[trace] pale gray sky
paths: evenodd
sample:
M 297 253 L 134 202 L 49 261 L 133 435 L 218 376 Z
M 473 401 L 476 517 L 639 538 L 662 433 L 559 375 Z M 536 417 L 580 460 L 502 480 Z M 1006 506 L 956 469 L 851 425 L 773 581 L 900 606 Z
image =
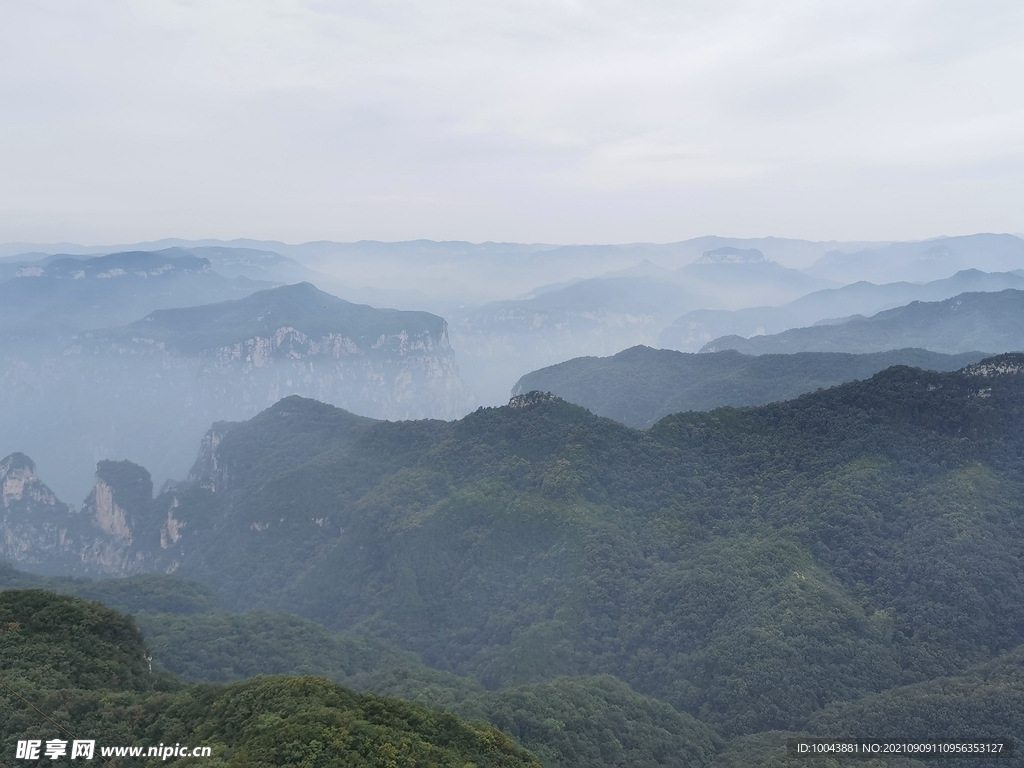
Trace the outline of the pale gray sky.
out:
M 290 241 L 418 238 L 566 242 L 672 241 L 698 235 L 889 239 L 1024 229 L 1024 3 L 1014 2 L 730 2 L 408 1 L 349 2 L 153 0 L 94 2 L 3 0 L 0 14 L 0 240 L 118 242 L 163 237 L 275 238 Z

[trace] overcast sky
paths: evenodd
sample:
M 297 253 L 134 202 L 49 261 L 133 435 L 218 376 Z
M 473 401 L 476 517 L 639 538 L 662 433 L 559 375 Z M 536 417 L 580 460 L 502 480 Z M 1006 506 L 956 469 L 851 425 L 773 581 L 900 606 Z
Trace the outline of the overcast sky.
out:
M 113 243 L 162 237 L 257 237 L 290 241 L 418 238 L 563 242 L 671 241 L 704 234 L 850 239 L 904 239 L 987 231 L 1024 232 L 1024 2 L 720 2 L 558 2 L 458 2 L 270 2 L 2 0 L 0 15 L 0 241 Z

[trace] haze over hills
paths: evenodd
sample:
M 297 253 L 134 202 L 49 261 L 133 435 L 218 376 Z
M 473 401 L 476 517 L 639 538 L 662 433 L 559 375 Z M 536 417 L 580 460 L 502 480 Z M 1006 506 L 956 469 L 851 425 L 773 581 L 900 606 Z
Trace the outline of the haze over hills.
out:
M 818 279 L 765 258 L 760 250 L 748 248 L 722 247 L 705 251 L 698 260 L 677 270 L 676 279 L 688 285 L 696 283 L 701 293 L 715 295 L 723 307 L 734 309 L 762 301 L 786 302 L 831 284 L 827 281 Z
M 974 235 L 938 238 L 915 242 L 902 242 L 876 245 L 863 249 L 838 249 L 822 256 L 807 272 L 817 277 L 845 283 L 863 280 L 878 282 L 907 281 L 921 282 L 940 279 L 961 270 L 973 268 L 993 272 L 1006 271 L 1019 268 L 1024 260 L 1024 241 L 1019 236 L 1008 234 L 979 233 Z
M 980 351 L 950 356 L 918 349 L 905 349 L 861 355 L 815 352 L 780 355 L 747 356 L 733 350 L 696 354 L 638 346 L 609 357 L 581 357 L 524 375 L 512 390 L 513 396 L 533 391 L 550 392 L 559 397 L 634 428 L 646 429 L 669 414 L 686 411 L 705 411 L 724 406 L 750 406 L 794 398 L 805 393 L 870 376 L 893 365 L 905 365 L 929 370 L 954 371 L 985 357 Z
M 759 250 L 725 247 L 706 252 L 697 262 L 671 272 L 646 260 L 637 266 L 591 279 L 540 287 L 524 298 L 487 304 L 482 307 L 451 311 L 453 344 L 459 351 L 461 364 L 482 403 L 502 402 L 511 386 L 522 373 L 582 354 L 606 355 L 634 345 L 654 343 L 670 320 L 689 308 L 740 306 L 754 297 L 788 299 L 821 286 L 822 282 L 765 259 Z
M 135 2 L 6 4 L 0 12 L 0 675 L 0 767 L 217 768 L 932 768 L 1016 768 L 1024 768 L 1024 161 L 1024 5 L 944 3 L 481 2 Z
M 322 277 L 291 275 L 284 282 L 307 280 L 354 301 L 407 309 L 422 309 L 448 316 L 453 309 L 515 298 L 540 285 L 592 278 L 616 271 L 628 269 L 646 259 L 672 271 L 698 261 L 705 252 L 719 248 L 758 249 L 766 258 L 790 267 L 810 265 L 817 258 L 834 249 L 856 250 L 876 244 L 860 242 L 818 242 L 780 238 L 731 238 L 711 236 L 668 244 L 569 245 L 418 240 L 392 243 L 369 241 L 346 243 L 321 241 L 299 244 L 243 239 L 227 241 L 170 239 L 127 246 L 85 247 L 65 243 L 49 246 L 20 243 L 0 245 L 0 252 L 13 255 L 34 250 L 36 258 L 43 253 L 106 253 L 137 248 L 151 251 L 175 246 L 199 253 L 201 248 L 225 248 L 273 253 L 293 259 Z
M 44 468 L 68 464 L 71 451 L 82 455 L 73 473 L 86 477 L 95 460 L 133 455 L 145 461 L 160 479 L 182 472 L 195 437 L 211 421 L 249 416 L 282 395 L 296 393 L 319 397 L 375 417 L 460 416 L 476 404 L 502 403 L 515 382 L 531 371 L 584 355 L 609 355 L 638 344 L 694 347 L 722 326 L 751 333 L 803 321 L 814 322 L 848 310 L 865 311 L 913 297 L 929 298 L 965 287 L 990 289 L 1021 283 L 1018 274 L 986 275 L 972 270 L 930 285 L 853 286 L 813 292 L 781 308 L 743 309 L 728 315 L 725 308 L 757 301 L 790 299 L 822 284 L 800 271 L 773 261 L 807 262 L 829 250 L 865 246 L 776 239 L 699 238 L 681 243 L 587 246 L 414 241 L 406 243 L 309 243 L 298 246 L 250 241 L 160 242 L 160 249 L 91 256 L 81 253 L 8 259 L 0 267 L 10 272 L 0 285 L 0 329 L 4 330 L 2 380 L 13 395 L 26 397 L 24 412 L 0 417 L 11 438 L 6 449 L 28 448 Z M 445 307 L 452 343 L 437 364 L 420 361 L 432 372 L 377 387 L 372 365 L 356 377 L 324 374 L 306 358 L 287 359 L 295 338 L 281 338 L 274 364 L 248 370 L 245 387 L 211 372 L 209 351 L 169 352 L 137 322 L 154 310 L 186 307 L 244 296 L 268 285 L 252 277 L 277 279 L 306 275 L 323 285 L 328 266 L 332 278 L 362 287 L 342 294 L 347 300 L 362 293 L 399 299 L 397 305 Z M 193 421 L 161 431 L 150 449 L 138 448 L 148 427 L 134 425 L 131 415 L 147 396 L 150 402 L 189 402 Z M 93 393 L 104 388 L 124 398 L 120 414 L 93 405 Z M 271 329 L 253 327 L 231 345 L 269 338 L 287 323 Z M 957 248 L 984 247 L 991 237 L 957 239 Z M 69 427 L 60 440 L 45 424 L 59 421 Z M 506 300 L 476 306 L 472 303 L 496 292 Z M 61 493 L 72 492 L 61 477 L 52 478 Z M 457 361 L 462 384 L 455 381 L 448 371 Z M 29 416 L 48 412 L 40 427 Z M 1013 240 L 997 239 L 1010 254 Z M 60 443 L 57 453 L 44 442 Z
M 499 404 L 521 375 L 581 355 L 608 355 L 638 344 L 693 350 L 721 336 L 776 332 L 843 315 L 868 314 L 913 300 L 945 298 L 925 291 L 888 289 L 884 296 L 848 288 L 842 293 L 821 293 L 819 308 L 812 301 L 783 310 L 775 307 L 750 310 L 751 305 L 782 304 L 853 279 L 871 278 L 875 257 L 864 256 L 864 268 L 858 272 L 859 259 L 835 254 L 870 254 L 891 247 L 881 261 L 895 264 L 903 253 L 921 253 L 921 244 L 815 242 L 780 238 L 705 237 L 668 244 L 572 245 L 414 241 L 337 243 L 324 241 L 294 245 L 267 241 L 166 240 L 138 246 L 147 249 L 173 249 L 211 260 L 211 269 L 224 275 L 289 282 L 308 281 L 333 294 L 358 303 L 432 312 L 450 320 L 452 343 L 460 358 L 462 374 L 480 404 Z M 932 241 L 925 251 L 940 244 L 970 266 L 997 265 L 1024 268 L 1024 257 L 1016 258 L 1018 237 L 980 235 Z M 812 264 L 826 257 L 846 263 L 847 273 L 833 275 Z M 175 306 L 169 302 L 98 324 L 112 326 L 128 323 L 155 309 Z M 953 273 L 954 258 L 930 262 L 945 280 Z M 0 265 L 0 270 L 25 266 L 16 256 Z M 104 249 L 61 246 L 62 251 L 73 254 Z M 964 283 L 947 295 L 981 287 Z M 28 246 L 15 244 L 5 250 L 12 254 Z M 33 264 L 46 258 L 37 251 Z
M 530 298 L 486 304 L 481 308 L 452 312 L 452 345 L 459 350 L 459 360 L 481 402 L 504 402 L 511 384 L 521 373 L 542 365 L 560 361 L 580 350 L 593 354 L 608 354 L 637 343 L 654 339 L 662 327 L 681 311 L 709 300 L 675 283 L 640 275 L 590 279 L 539 291 Z
M 128 326 L 83 332 L 59 354 L 49 357 L 8 356 L 3 379 L 6 395 L 19 405 L 0 413 L 0 439 L 8 451 L 21 447 L 47 469 L 60 494 L 84 491 L 97 460 L 132 456 L 146 462 L 160 481 L 184 475 L 193 458 L 195 444 L 213 421 L 247 418 L 290 393 L 311 396 L 380 418 L 450 418 L 468 411 L 471 396 L 460 378 L 444 320 L 428 313 L 385 310 L 354 304 L 319 291 L 308 283 L 257 292 L 242 300 L 154 312 Z
M 270 253 L 289 258 L 331 280 L 349 299 L 367 301 L 361 290 L 421 302 L 399 308 L 443 310 L 463 304 L 481 304 L 525 294 L 538 285 L 596 277 L 610 272 L 628 269 L 645 260 L 671 271 L 689 266 L 715 249 L 755 250 L 784 267 L 802 270 L 810 277 L 839 285 L 864 280 L 883 282 L 902 280 L 921 282 L 947 277 L 960 270 L 1006 271 L 1024 267 L 1024 240 L 1014 235 L 980 234 L 910 243 L 822 242 L 781 238 L 732 238 L 712 236 L 665 244 L 573 245 L 415 241 L 390 243 L 371 241 L 348 243 L 322 241 L 299 244 L 243 239 L 229 241 L 172 239 L 121 246 L 81 246 L 65 243 L 48 246 L 20 243 L 0 245 L 1 262 L 18 260 L 20 254 L 36 258 L 47 253 L 96 254 L 139 249 L 150 251 L 173 247 L 193 250 L 205 248 Z M 284 281 L 308 280 L 319 283 L 309 276 L 290 274 Z M 890 274 L 897 265 L 905 265 L 901 274 Z
M 878 285 L 863 281 L 837 288 L 815 291 L 782 306 L 760 306 L 737 310 L 699 309 L 684 314 L 661 332 L 658 341 L 660 346 L 683 351 L 698 351 L 704 344 L 723 336 L 752 336 L 778 333 L 793 328 L 808 326 L 829 318 L 840 318 L 857 314 L 870 315 L 915 301 L 939 301 L 965 292 L 998 291 L 1009 288 L 1024 289 L 1024 276 L 1013 272 L 987 273 L 971 269 L 958 272 L 951 277 L 922 284 L 901 282 Z
M 242 297 L 274 284 L 269 282 L 256 282 L 245 277 L 227 278 L 213 271 L 209 260 L 184 251 L 119 253 L 85 259 L 66 257 L 43 259 L 35 263 L 11 265 L 10 273 L 0 284 L 0 331 L 4 345 L 19 344 L 26 353 L 66 342 L 71 335 L 83 330 L 126 323 L 159 308 L 187 306 Z
M 744 338 L 732 336 L 720 338 L 706 344 L 701 351 L 710 352 L 732 349 L 748 354 L 843 351 L 862 353 L 914 347 L 952 354 L 978 350 L 997 352 L 1024 349 L 1024 291 L 1008 289 L 996 292 L 969 292 L 938 302 L 915 302 L 865 318 L 857 316 L 811 327 L 792 329 L 779 334 Z

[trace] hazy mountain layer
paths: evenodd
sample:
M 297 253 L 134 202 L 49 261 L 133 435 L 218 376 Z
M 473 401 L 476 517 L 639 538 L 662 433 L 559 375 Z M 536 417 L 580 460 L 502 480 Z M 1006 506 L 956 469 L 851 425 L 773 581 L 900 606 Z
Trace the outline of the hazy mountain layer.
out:
M 825 254 L 807 271 L 815 276 L 840 282 L 867 280 L 882 282 L 904 280 L 920 282 L 943 278 L 961 270 L 973 268 L 989 271 L 1007 271 L 1024 267 L 1024 239 L 1012 234 L 979 233 L 972 235 L 876 245 L 861 249 L 840 248 Z
M 248 418 L 287 394 L 302 394 L 380 418 L 450 418 L 468 411 L 469 396 L 459 376 L 444 320 L 431 314 L 377 309 L 344 301 L 304 283 L 257 293 L 240 301 L 155 312 L 126 327 L 84 333 L 60 355 L 41 359 L 11 357 L 1 378 L 6 396 L 19 405 L 0 412 L 0 440 L 5 450 L 23 449 L 38 462 L 61 495 L 83 493 L 98 459 L 132 456 L 149 466 L 159 481 L 184 476 L 193 459 L 196 443 L 214 420 Z
M 716 353 L 690 354 L 638 346 L 606 358 L 592 357 L 578 358 L 530 373 L 515 385 L 513 396 L 536 390 L 547 392 L 635 428 L 645 428 L 671 413 L 694 410 L 704 411 L 723 406 L 748 406 L 795 398 L 800 394 L 858 379 L 863 379 L 893 365 L 907 365 L 930 370 L 951 371 L 982 359 L 983 353 L 947 355 L 914 349 L 859 355 L 836 353 L 801 353 L 789 355 L 747 356 L 731 350 Z
M 142 252 L 120 253 L 84 259 L 69 257 L 48 258 L 33 264 L 17 266 L 0 287 L 0 353 L 14 349 L 25 355 L 36 355 L 68 342 L 71 336 L 84 330 L 127 323 L 160 308 L 190 306 L 244 297 L 258 290 L 271 287 L 272 283 L 256 282 L 244 277 L 229 279 L 213 271 L 209 261 L 185 251 L 172 250 L 158 253 Z
M 535 288 L 527 298 L 490 303 L 478 308 L 452 311 L 452 336 L 468 381 L 481 401 L 488 404 L 503 402 L 514 382 L 531 370 L 583 355 L 607 355 L 638 344 L 654 344 L 666 325 L 683 311 L 697 308 L 742 306 L 752 300 L 788 300 L 823 286 L 823 282 L 768 260 L 758 250 L 724 247 L 707 251 L 696 262 L 673 272 L 646 261 L 634 267 L 597 278 Z
M 868 317 L 853 317 L 811 327 L 792 329 L 779 334 L 752 337 L 748 339 L 733 336 L 716 339 L 703 347 L 702 352 L 734 349 L 747 354 L 790 353 L 811 351 L 865 353 L 913 347 L 954 354 L 977 350 L 996 352 L 1024 349 L 1024 291 L 1010 289 L 1001 291 L 965 293 L 940 302 L 917 302 Z
M 513 301 L 494 302 L 476 309 L 458 311 L 453 314 L 451 332 L 454 346 L 459 350 L 460 363 L 478 398 L 485 403 L 505 402 L 509 389 L 520 376 L 533 369 L 583 354 L 610 354 L 638 343 L 650 343 L 670 320 L 689 307 L 702 306 L 708 300 L 673 282 L 642 275 L 589 279 L 564 286 L 538 290 L 530 298 Z
M 896 366 L 868 379 L 763 407 L 672 415 L 641 433 L 539 392 L 518 396 L 507 407 L 480 410 L 457 422 L 372 423 L 312 401 L 291 397 L 246 423 L 218 425 L 195 468 L 194 483 L 167 491 L 147 506 L 116 484 L 110 496 L 132 522 L 121 561 L 192 576 L 210 584 L 229 605 L 291 609 L 340 629 L 357 626 L 421 654 L 428 664 L 475 677 L 489 688 L 538 683 L 560 675 L 611 674 L 730 735 L 801 729 L 826 707 L 944 676 L 953 676 L 1024 643 L 1024 539 L 1017 523 L 1024 513 L 1024 355 L 1005 355 L 947 374 Z M 95 560 L 81 570 L 103 570 Z
M 808 265 L 832 250 L 853 252 L 888 243 L 815 241 L 768 237 L 750 239 L 709 236 L 668 244 L 649 243 L 573 245 L 415 240 L 403 242 L 364 241 L 349 243 L 322 241 L 291 245 L 280 242 L 243 239 L 228 241 L 171 239 L 129 246 L 83 247 L 66 243 L 46 246 L 19 243 L 0 245 L 0 253 L 13 255 L 22 252 L 106 253 L 116 250 L 157 250 L 175 246 L 195 251 L 200 248 L 225 248 L 276 253 L 288 257 L 348 287 L 343 296 L 379 304 L 384 294 L 404 303 L 387 305 L 436 311 L 439 306 L 450 307 L 506 299 L 526 293 L 538 285 L 597 277 L 610 271 L 627 269 L 646 259 L 672 271 L 700 259 L 705 252 L 720 248 L 757 249 L 768 259 L 791 266 Z M 307 280 L 321 284 L 308 276 L 288 276 L 284 281 Z
M 939 301 L 966 292 L 1024 289 L 1024 276 L 1014 273 L 987 273 L 972 269 L 959 272 L 952 277 L 923 284 L 902 282 L 879 285 L 866 282 L 859 282 L 839 288 L 815 291 L 782 306 L 760 306 L 737 310 L 705 309 L 691 311 L 677 319 L 659 335 L 659 346 L 686 351 L 698 351 L 704 344 L 724 336 L 750 336 L 780 333 L 791 328 L 809 326 L 824 320 L 846 317 L 857 314 L 868 316 L 915 301 Z
M 735 309 L 765 302 L 785 302 L 829 286 L 829 282 L 783 266 L 765 258 L 760 250 L 723 247 L 704 252 L 700 259 L 674 272 L 674 278 L 696 292 L 714 297 L 720 305 L 728 309 Z

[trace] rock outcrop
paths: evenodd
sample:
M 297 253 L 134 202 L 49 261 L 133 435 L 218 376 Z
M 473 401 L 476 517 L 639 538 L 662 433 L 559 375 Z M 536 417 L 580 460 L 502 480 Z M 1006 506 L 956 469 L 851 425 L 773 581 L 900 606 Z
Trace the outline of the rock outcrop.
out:
M 74 560 L 73 545 L 69 531 L 74 522 L 75 514 L 74 507 L 60 502 L 51 490 L 39 479 L 34 462 L 23 453 L 14 453 L 0 461 L 0 558 L 53 573 L 61 572 L 68 563 Z

